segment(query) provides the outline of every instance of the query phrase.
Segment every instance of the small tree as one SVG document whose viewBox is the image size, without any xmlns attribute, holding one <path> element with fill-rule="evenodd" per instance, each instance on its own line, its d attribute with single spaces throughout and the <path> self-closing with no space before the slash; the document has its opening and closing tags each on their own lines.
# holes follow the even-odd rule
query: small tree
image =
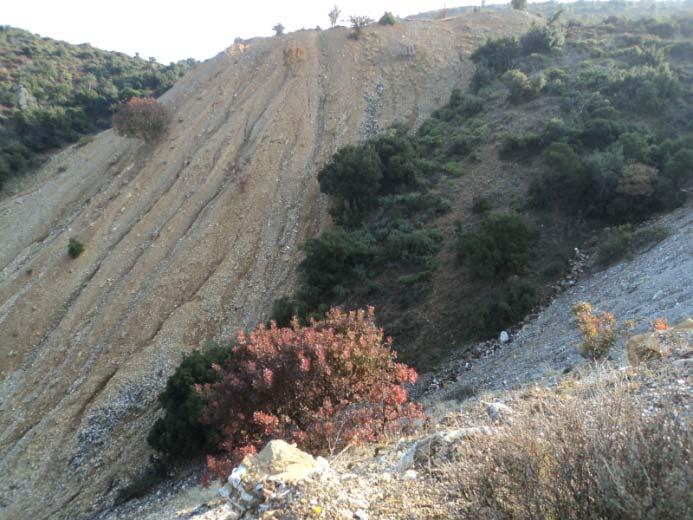
<svg viewBox="0 0 693 520">
<path fill-rule="evenodd" d="M 147 142 L 155 142 L 166 130 L 169 123 L 169 114 L 165 107 L 156 100 L 152 98 L 145 98 L 133 97 L 127 103 L 123 103 L 117 106 L 112 119 L 113 127 L 116 134 L 127 137 L 139 138 L 143 139 Z"/>
<path fill-rule="evenodd" d="M 381 25 L 394 25 L 398 22 L 396 18 L 392 12 L 385 12 L 378 22 Z"/>
<path fill-rule="evenodd" d="M 616 340 L 617 331 L 616 326 L 616 321 L 613 315 L 607 312 L 602 312 L 598 315 L 594 313 L 591 305 L 587 302 L 578 302 L 573 306 L 572 311 L 576 318 L 577 325 L 582 335 L 583 341 L 580 348 L 582 356 L 594 360 L 600 359 L 606 356 Z"/>
<path fill-rule="evenodd" d="M 527 8 L 527 4 L 528 4 L 527 0 L 511 0 L 511 5 L 513 9 L 518 10 L 526 10 Z"/>
<path fill-rule="evenodd" d="M 70 238 L 68 245 L 68 255 L 74 259 L 78 257 L 84 250 L 84 245 L 78 240 L 74 238 Z"/>
<path fill-rule="evenodd" d="M 331 11 L 328 14 L 331 26 L 334 27 L 336 24 L 341 13 L 341 11 L 336 4 Z"/>
<path fill-rule="evenodd" d="M 284 35 L 285 28 L 281 23 L 277 23 L 272 29 L 275 31 L 275 35 L 277 36 L 281 36 Z"/>
<path fill-rule="evenodd" d="M 363 28 L 374 22 L 369 16 L 351 16 L 349 19 L 353 30 L 350 36 L 354 39 L 358 39 L 361 35 Z"/>
</svg>

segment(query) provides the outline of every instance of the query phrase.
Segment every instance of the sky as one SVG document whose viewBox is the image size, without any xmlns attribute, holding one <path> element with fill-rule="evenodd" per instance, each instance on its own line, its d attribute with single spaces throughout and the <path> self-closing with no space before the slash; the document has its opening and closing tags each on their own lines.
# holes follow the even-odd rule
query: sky
<svg viewBox="0 0 693 520">
<path fill-rule="evenodd" d="M 232 44 L 236 37 L 247 38 L 273 35 L 272 27 L 280 21 L 289 32 L 301 28 L 329 27 L 328 11 L 337 3 L 342 11 L 340 18 L 345 20 L 351 15 L 367 15 L 377 20 L 386 10 L 402 16 L 448 7 L 478 4 L 480 0 L 301 0 L 263 0 L 237 1 L 188 0 L 184 2 L 173 0 L 118 0 L 114 2 L 100 2 L 92 0 L 7 0 L 0 11 L 0 25 L 8 25 L 24 29 L 47 37 L 67 41 L 74 44 L 87 43 L 102 49 L 118 51 L 133 55 L 138 52 L 143 58 L 155 57 L 159 62 L 166 63 L 191 57 L 200 60 L 210 58 Z"/>
</svg>

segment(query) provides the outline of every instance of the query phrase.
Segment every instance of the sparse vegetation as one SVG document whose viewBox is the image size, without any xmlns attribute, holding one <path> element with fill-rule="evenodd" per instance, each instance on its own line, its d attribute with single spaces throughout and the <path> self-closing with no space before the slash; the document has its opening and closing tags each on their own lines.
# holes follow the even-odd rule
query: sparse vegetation
<svg viewBox="0 0 693 520">
<path fill-rule="evenodd" d="M 69 239 L 68 247 L 67 251 L 70 258 L 74 259 L 81 255 L 85 248 L 84 244 L 78 240 L 74 238 Z"/>
<path fill-rule="evenodd" d="M 627 224 L 607 230 L 598 247 L 597 254 L 597 261 L 599 265 L 605 267 L 630 256 L 644 249 L 656 244 L 666 238 L 671 233 L 667 228 L 660 226 L 650 226 L 639 228 Z"/>
<path fill-rule="evenodd" d="M 359 39 L 361 36 L 364 28 L 374 22 L 374 20 L 367 16 L 350 16 L 349 19 L 352 29 L 350 36 L 353 39 Z"/>
<path fill-rule="evenodd" d="M 575 317 L 578 328 L 582 336 L 582 343 L 580 347 L 581 354 L 585 357 L 594 360 L 604 359 L 615 343 L 617 338 L 616 320 L 612 314 L 604 311 L 598 314 L 594 313 L 592 305 L 587 302 L 579 302 L 573 306 L 572 310 Z"/>
<path fill-rule="evenodd" d="M 119 135 L 134 138 L 140 138 L 144 140 L 148 143 L 152 143 L 159 139 L 167 129 L 170 117 L 166 108 L 157 101 L 150 98 L 132 98 L 126 103 L 119 105 L 113 115 L 113 127 L 115 132 Z"/>
<path fill-rule="evenodd" d="M 272 30 L 275 31 L 275 36 L 283 36 L 284 34 L 285 28 L 282 23 L 278 23 L 274 26 L 273 26 Z"/>
<path fill-rule="evenodd" d="M 328 14 L 329 19 L 330 21 L 331 27 L 333 27 L 337 24 L 341 11 L 338 7 L 336 4 Z"/>
<path fill-rule="evenodd" d="M 579 388 L 570 395 L 563 391 L 533 400 L 515 411 L 513 424 L 492 436 L 481 436 L 461 444 L 461 451 L 443 478 L 458 483 L 459 489 L 470 505 L 460 513 L 461 518 L 509 518 L 525 520 L 540 518 L 580 519 L 585 518 L 674 519 L 686 517 L 693 506 L 688 484 L 691 478 L 689 455 L 691 448 L 690 426 L 687 419 L 682 419 L 682 406 L 665 391 L 653 406 L 632 390 L 632 382 L 601 376 L 605 380 L 586 388 Z M 652 385 L 660 389 L 660 383 L 652 381 Z"/>
</svg>

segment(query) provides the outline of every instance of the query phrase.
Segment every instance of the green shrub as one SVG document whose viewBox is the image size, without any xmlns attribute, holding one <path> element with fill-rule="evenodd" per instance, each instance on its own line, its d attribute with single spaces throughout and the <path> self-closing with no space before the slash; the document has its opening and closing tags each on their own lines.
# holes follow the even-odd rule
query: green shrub
<svg viewBox="0 0 693 520">
<path fill-rule="evenodd" d="M 544 208 L 553 207 L 559 205 L 565 209 L 574 210 L 581 207 L 589 188 L 589 179 L 586 175 L 580 159 L 575 151 L 568 143 L 556 142 L 549 146 L 544 155 L 546 170 L 540 177 L 533 182 L 530 188 L 530 199 L 534 207 Z"/>
<path fill-rule="evenodd" d="M 488 39 L 486 43 L 475 50 L 471 55 L 471 60 L 478 66 L 483 66 L 499 75 L 516 66 L 521 53 L 519 41 L 513 37 L 504 37 L 497 39 Z"/>
<path fill-rule="evenodd" d="M 437 229 L 418 229 L 409 231 L 405 230 L 397 229 L 388 234 L 382 246 L 380 253 L 381 257 L 380 261 L 389 264 L 412 265 L 425 265 L 440 249 L 440 245 L 442 241 L 442 235 Z"/>
<path fill-rule="evenodd" d="M 300 266 L 304 287 L 300 293 L 300 298 L 307 303 L 310 308 L 317 308 L 322 305 L 340 301 L 339 298 L 348 294 L 348 288 L 357 282 L 363 282 L 369 277 L 368 270 L 376 254 L 376 247 L 374 237 L 367 231 L 361 230 L 349 232 L 339 227 L 322 233 L 319 237 L 307 241 L 303 247 L 306 255 Z"/>
<path fill-rule="evenodd" d="M 482 112 L 484 108 L 484 104 L 482 99 L 476 96 L 462 93 L 461 89 L 454 89 L 447 105 L 433 112 L 432 117 L 447 122 L 461 124 L 466 120 Z"/>
<path fill-rule="evenodd" d="M 693 176 L 693 149 L 680 149 L 667 161 L 663 173 L 666 178 L 670 180 L 675 187 L 683 187 Z"/>
<path fill-rule="evenodd" d="M 472 213 L 479 215 L 482 215 L 490 211 L 491 207 L 492 207 L 490 202 L 487 198 L 483 196 L 475 195 L 472 201 Z"/>
<path fill-rule="evenodd" d="M 504 279 L 510 276 L 523 273 L 527 267 L 528 257 L 529 231 L 525 219 L 515 213 L 491 213 L 484 220 L 477 231 L 462 234 L 458 241 L 458 253 L 460 258 L 469 268 L 471 274 L 476 278 L 493 279 Z"/>
<path fill-rule="evenodd" d="M 149 433 L 147 440 L 151 447 L 164 455 L 167 460 L 175 461 L 188 460 L 208 452 L 212 449 L 216 432 L 203 426 L 200 421 L 204 404 L 195 390 L 195 385 L 213 383 L 219 380 L 219 373 L 212 365 L 222 366 L 229 357 L 229 348 L 211 343 L 202 351 L 196 350 L 185 356 L 175 372 L 168 378 L 165 390 L 158 397 L 165 415 L 157 420 Z"/>
<path fill-rule="evenodd" d="M 74 238 L 70 238 L 68 245 L 68 255 L 74 259 L 81 255 L 85 248 L 84 244 L 78 240 Z"/>
<path fill-rule="evenodd" d="M 470 90 L 475 93 L 478 93 L 483 88 L 491 84 L 497 77 L 497 73 L 483 63 L 477 63 L 475 70 L 470 83 Z"/>
<path fill-rule="evenodd" d="M 499 154 L 501 158 L 505 160 L 514 159 L 528 159 L 538 154 L 541 150 L 543 146 L 543 141 L 541 136 L 535 133 L 529 132 L 521 135 L 513 134 L 505 134 L 503 138 Z"/>
<path fill-rule="evenodd" d="M 509 90 L 509 101 L 516 104 L 536 98 L 545 84 L 543 76 L 539 76 L 532 81 L 522 72 L 516 69 L 512 69 L 504 73 L 501 79 L 505 85 Z"/>
<path fill-rule="evenodd" d="M 624 159 L 647 163 L 650 156 L 650 147 L 647 137 L 641 133 L 631 132 L 625 132 L 618 137 L 618 142 L 623 151 Z"/>
<path fill-rule="evenodd" d="M 511 0 L 511 5 L 513 9 L 518 10 L 526 10 L 528 4 L 527 0 Z"/>
<path fill-rule="evenodd" d="M 397 19 L 392 12 L 385 12 L 378 22 L 381 25 L 394 25 L 397 23 Z"/>
<path fill-rule="evenodd" d="M 552 25 L 540 26 L 533 24 L 531 28 L 520 38 L 520 45 L 523 54 L 527 55 L 535 53 L 549 53 L 553 48 L 562 47 L 565 41 L 565 37 L 560 28 Z"/>
<path fill-rule="evenodd" d="M 333 214 L 340 224 L 347 225 L 357 224 L 362 214 L 374 207 L 383 179 L 383 165 L 375 148 L 371 143 L 364 146 L 348 145 L 339 150 L 323 168 L 318 175 L 321 191 L 334 197 L 339 202 Z"/>
</svg>

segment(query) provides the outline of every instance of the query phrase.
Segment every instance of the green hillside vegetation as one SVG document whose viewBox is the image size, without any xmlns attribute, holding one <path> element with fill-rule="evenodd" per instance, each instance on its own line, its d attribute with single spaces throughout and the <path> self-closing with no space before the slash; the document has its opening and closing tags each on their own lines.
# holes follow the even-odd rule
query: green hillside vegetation
<svg viewBox="0 0 693 520">
<path fill-rule="evenodd" d="M 548 287 L 562 275 L 575 246 L 582 247 L 605 226 L 635 224 L 656 213 L 671 210 L 682 203 L 693 174 L 693 66 L 692 17 L 657 21 L 610 18 L 598 23 L 536 26 L 520 38 L 491 39 L 472 54 L 476 70 L 469 92 L 454 91 L 448 104 L 437 111 L 415 133 L 398 126 L 367 142 L 339 150 L 319 174 L 321 190 L 331 196 L 334 227 L 304 245 L 306 257 L 300 268 L 302 285 L 296 294 L 276 302 L 272 318 L 287 325 L 294 313 L 303 319 L 320 316 L 332 305 L 356 308 L 370 303 L 377 307 L 387 332 L 393 335 L 404 358 L 424 368 L 435 362 L 449 346 L 491 337 L 520 320 L 548 295 Z M 512 194 L 486 198 L 476 192 L 475 179 L 483 171 L 499 182 L 514 176 Z M 472 208 L 454 199 L 473 191 Z M 435 332 L 427 328 L 431 312 L 439 314 Z M 441 287 L 432 282 L 436 275 L 450 282 Z M 431 296 L 432 286 L 445 293 Z"/>
<path fill-rule="evenodd" d="M 135 96 L 159 96 L 171 87 L 196 62 L 191 59 L 165 66 L 158 63 L 152 58 L 145 60 L 138 57 L 133 58 L 121 53 L 102 51 L 87 44 L 75 45 L 42 37 L 25 31 L 7 26 L 0 26 L 0 185 L 11 176 L 27 172 L 38 165 L 46 152 L 76 141 L 82 136 L 110 127 L 112 105 Z"/>
</svg>

